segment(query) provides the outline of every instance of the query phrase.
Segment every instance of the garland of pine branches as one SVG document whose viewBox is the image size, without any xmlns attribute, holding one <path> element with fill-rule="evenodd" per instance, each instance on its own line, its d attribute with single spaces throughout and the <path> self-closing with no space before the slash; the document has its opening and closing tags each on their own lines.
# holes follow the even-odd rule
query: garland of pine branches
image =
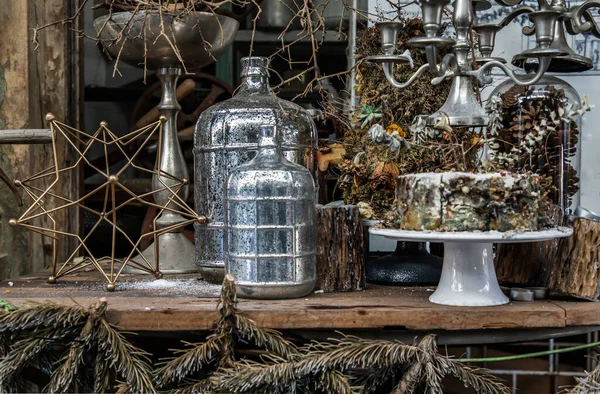
<svg viewBox="0 0 600 394">
<path fill-rule="evenodd" d="M 49 303 L 19 310 L 4 302 L 0 311 L 0 392 L 7 393 L 28 391 L 28 370 L 42 372 L 47 378 L 44 389 L 47 393 L 80 392 L 155 393 L 159 390 L 178 394 L 191 393 L 291 393 L 373 394 L 384 382 L 398 382 L 390 394 L 405 394 L 417 392 L 443 393 L 441 379 L 451 374 L 479 393 L 502 394 L 511 391 L 484 369 L 470 367 L 461 361 L 444 356 L 438 352 L 434 335 L 427 335 L 416 345 L 380 340 L 365 340 L 351 335 L 327 342 L 315 342 L 299 347 L 284 338 L 279 331 L 261 328 L 238 312 L 233 276 L 227 275 L 224 281 L 219 302 L 220 316 L 213 322 L 213 333 L 202 343 L 186 343 L 185 349 L 175 351 L 175 357 L 152 369 L 149 354 L 131 344 L 106 318 L 107 302 L 102 300 L 88 308 L 77 306 L 60 306 Z M 581 380 L 571 393 L 584 393 L 586 388 L 600 387 L 600 367 Z M 259 360 L 236 357 L 236 346 L 241 342 L 265 350 Z"/>
</svg>

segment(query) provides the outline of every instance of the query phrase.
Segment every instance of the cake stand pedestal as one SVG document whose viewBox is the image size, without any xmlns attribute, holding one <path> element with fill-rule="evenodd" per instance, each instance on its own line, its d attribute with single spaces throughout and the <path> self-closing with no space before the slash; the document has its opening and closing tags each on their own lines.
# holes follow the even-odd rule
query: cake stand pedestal
<svg viewBox="0 0 600 394">
<path fill-rule="evenodd" d="M 494 266 L 493 243 L 506 243 L 535 242 L 570 236 L 572 232 L 572 228 L 562 227 L 558 227 L 539 231 L 517 232 L 439 232 L 415 231 L 375 228 L 368 230 L 371 234 L 384 236 L 399 241 L 419 241 L 444 242 L 444 257 L 441 277 L 436 290 L 428 299 L 437 304 L 459 306 L 489 306 L 506 304 L 510 301 L 503 293 L 498 283 Z"/>
</svg>

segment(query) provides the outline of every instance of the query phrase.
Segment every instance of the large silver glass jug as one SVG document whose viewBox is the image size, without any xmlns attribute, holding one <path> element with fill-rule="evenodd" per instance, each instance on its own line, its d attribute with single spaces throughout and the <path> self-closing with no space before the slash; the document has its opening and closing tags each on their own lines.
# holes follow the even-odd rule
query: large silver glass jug
<svg viewBox="0 0 600 394">
<path fill-rule="evenodd" d="M 316 208 L 314 180 L 310 172 L 304 167 L 287 160 L 279 150 L 274 125 L 262 127 L 258 153 L 251 161 L 232 170 L 228 179 L 226 192 L 225 239 L 226 246 L 225 263 L 226 271 L 234 276 L 238 295 L 243 297 L 272 299 L 301 297 L 312 291 L 316 282 L 315 224 Z"/>
<path fill-rule="evenodd" d="M 280 136 L 281 150 L 288 160 L 303 165 L 312 173 L 314 172 L 314 158 L 317 147 L 316 127 L 310 115 L 301 107 L 291 102 L 278 98 L 269 87 L 268 59 L 263 57 L 251 57 L 241 59 L 241 74 L 243 81 L 234 97 L 212 106 L 201 115 L 196 125 L 194 139 L 195 177 L 194 182 L 195 210 L 211 220 L 209 225 L 195 226 L 196 262 L 204 279 L 217 283 L 222 281 L 224 275 L 223 242 L 223 224 L 225 183 L 230 170 L 253 158 L 257 148 L 260 126 L 265 125 L 276 125 Z"/>
</svg>

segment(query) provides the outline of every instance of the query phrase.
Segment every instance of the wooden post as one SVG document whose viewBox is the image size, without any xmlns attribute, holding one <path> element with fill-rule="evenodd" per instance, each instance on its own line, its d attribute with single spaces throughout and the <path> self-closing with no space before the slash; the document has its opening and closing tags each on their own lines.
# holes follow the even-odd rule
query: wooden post
<svg viewBox="0 0 600 394">
<path fill-rule="evenodd" d="M 597 300 L 599 295 L 600 281 L 600 265 L 599 261 L 600 247 L 600 223 L 582 219 L 576 219 L 573 225 L 574 232 L 572 237 L 542 242 L 517 244 L 504 244 L 499 246 L 496 257 L 496 270 L 499 281 L 524 286 L 538 286 L 547 287 L 552 291 L 566 295 L 589 300 Z"/>
<path fill-rule="evenodd" d="M 315 290 L 322 290 L 326 292 L 344 292 L 365 290 L 364 242 L 363 231 L 358 208 L 352 205 L 328 206 L 317 205 L 317 282 Z"/>
<path fill-rule="evenodd" d="M 79 116 L 69 116 L 69 98 L 79 98 L 78 83 L 71 78 L 68 65 L 69 53 L 67 43 L 71 26 L 60 24 L 40 32 L 37 50 L 32 42 L 32 28 L 67 17 L 69 1 L 60 0 L 28 1 L 0 0 L 0 36 L 2 40 L 0 47 L 0 129 L 41 129 L 47 126 L 44 117 L 47 112 L 52 112 L 57 118 L 78 127 L 73 121 Z M 0 254 L 7 253 L 8 267 L 6 274 L 12 276 L 39 270 L 50 264 L 52 260 L 51 240 L 17 228 L 11 234 L 3 224 L 0 228 L 0 239 L 13 237 L 11 242 L 0 242 Z M 11 179 L 22 179 L 50 166 L 53 160 L 53 153 L 50 146 L 15 145 L 2 145 L 0 149 L 0 165 Z M 23 211 L 17 207 L 8 188 L 0 183 L 0 220 L 4 222 L 11 218 L 18 218 Z M 70 177 L 64 177 L 59 186 L 70 198 L 78 193 L 78 175 L 74 174 Z M 57 225 L 69 232 L 78 225 L 78 219 L 65 212 L 56 216 Z M 60 163 L 65 163 L 70 160 L 69 147 L 64 143 L 57 147 L 57 156 Z M 63 256 L 73 245 L 63 244 L 58 256 Z M 75 107 L 70 113 L 79 114 Z"/>
</svg>

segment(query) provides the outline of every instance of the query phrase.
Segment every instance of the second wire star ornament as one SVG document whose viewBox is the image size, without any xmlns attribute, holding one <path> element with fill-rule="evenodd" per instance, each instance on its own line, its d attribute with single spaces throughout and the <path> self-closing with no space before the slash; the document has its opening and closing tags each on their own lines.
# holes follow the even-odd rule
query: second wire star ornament
<svg viewBox="0 0 600 394">
<path fill-rule="evenodd" d="M 51 113 L 45 117 L 50 123 L 54 156 L 54 165 L 15 184 L 22 188 L 32 202 L 19 219 L 10 219 L 10 225 L 20 226 L 52 239 L 54 248 L 52 274 L 49 278 L 49 283 L 55 283 L 58 278 L 91 266 L 95 267 L 107 281 L 106 289 L 112 291 L 127 264 L 161 279 L 158 257 L 152 264 L 141 253 L 140 244 L 144 238 L 153 237 L 155 251 L 159 250 L 158 239 L 161 234 L 174 231 L 195 222 L 206 224 L 209 219 L 197 215 L 177 193 L 190 182 L 186 179 L 178 179 L 162 170 L 158 161 L 155 169 L 151 170 L 136 164 L 136 158 L 152 143 L 157 143 L 157 158 L 161 155 L 161 135 L 165 118 L 120 137 L 113 133 L 105 122 L 91 135 L 57 121 Z M 135 241 L 117 224 L 117 214 L 119 210 L 132 203 L 154 207 L 159 210 L 157 217 L 165 210 L 182 215 L 187 221 L 159 228 L 154 220 L 152 230 Z M 77 170 L 85 163 L 104 180 L 101 185 L 75 200 L 68 198 L 58 187 L 61 175 Z M 83 237 L 76 233 L 71 233 L 58 228 L 54 216 L 60 210 L 85 210 L 95 218 L 90 230 Z M 138 195 L 125 185 L 121 178 L 124 172 L 131 168 L 150 175 L 160 183 L 161 188 Z M 88 244 L 92 235 L 103 224 L 112 227 L 110 249 L 106 255 L 99 257 L 93 255 Z M 56 156 L 58 139 L 64 139 L 77 156 L 73 164 L 62 166 Z M 63 263 L 57 260 L 58 241 L 69 237 L 76 239 L 78 244 Z M 115 245 L 118 234 L 126 240 L 132 249 L 125 258 L 115 258 Z M 98 166 L 86 157 L 94 146 L 99 146 L 103 151 L 105 159 L 103 165 Z M 121 166 L 109 162 L 108 153 L 116 150 L 123 156 L 125 164 Z M 92 196 L 100 196 L 103 209 L 93 209 L 83 203 Z M 166 204 L 160 205 L 150 201 L 156 193 L 166 193 L 170 195 Z M 126 195 L 125 201 L 117 201 L 117 192 Z M 46 181 L 47 188 L 39 187 L 40 181 Z M 44 216 L 49 226 L 39 224 Z M 138 261 L 131 260 L 134 255 L 139 255 Z"/>
</svg>

